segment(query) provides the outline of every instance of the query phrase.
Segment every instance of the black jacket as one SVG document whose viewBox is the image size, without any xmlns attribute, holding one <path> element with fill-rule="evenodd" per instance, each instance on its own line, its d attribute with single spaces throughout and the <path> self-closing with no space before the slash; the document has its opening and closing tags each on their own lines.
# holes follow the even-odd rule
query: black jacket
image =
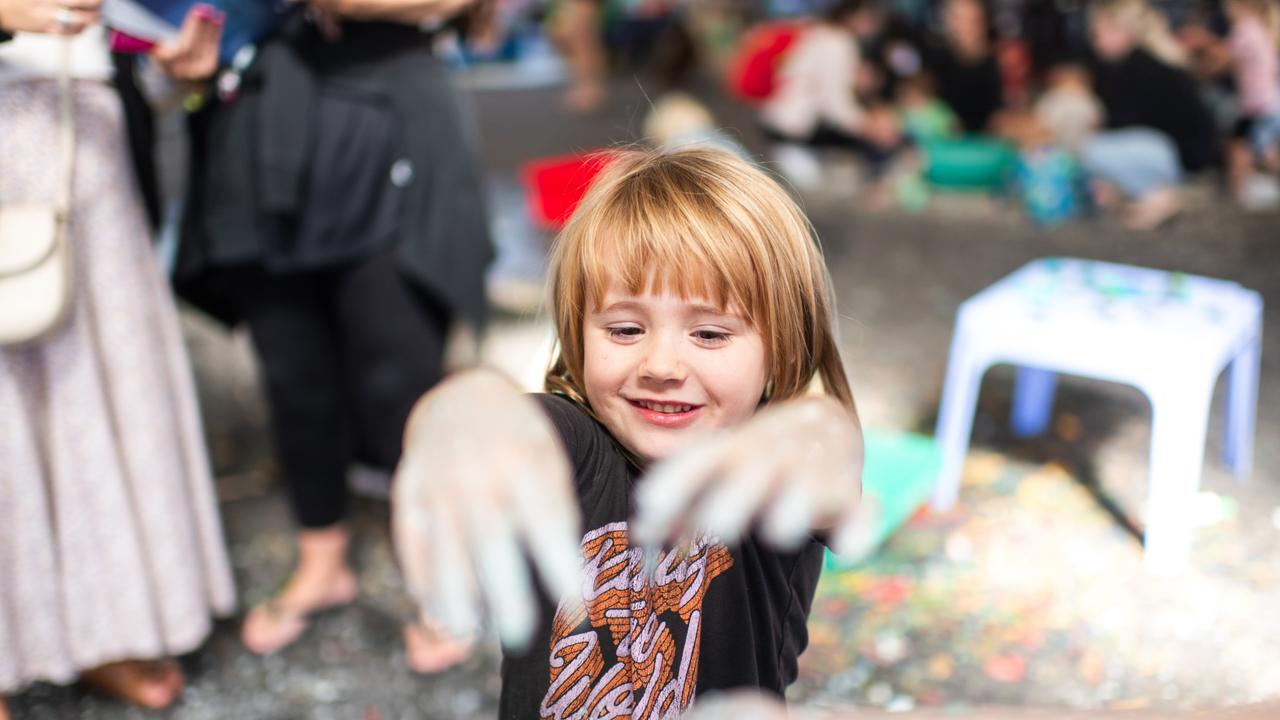
<svg viewBox="0 0 1280 720">
<path fill-rule="evenodd" d="M 346 23 L 341 40 L 329 42 L 299 16 L 294 16 L 279 35 L 263 44 L 233 100 L 212 106 L 193 118 L 193 178 L 176 271 L 179 293 L 228 323 L 236 320 L 234 307 L 220 287 L 220 269 L 257 264 L 272 272 L 301 272 L 360 257 L 388 244 L 395 246 L 401 269 L 416 284 L 464 318 L 480 323 L 485 312 L 484 271 L 492 256 L 480 171 L 467 141 L 448 71 L 431 53 L 430 37 L 411 27 L 380 23 Z"/>
<path fill-rule="evenodd" d="M 1199 171 L 1217 163 L 1220 157 L 1219 134 L 1210 111 L 1200 95 L 1194 78 L 1185 70 L 1166 64 L 1144 50 L 1136 49 L 1123 59 L 1112 62 L 1094 61 L 1095 90 L 1104 108 L 1108 128 L 1148 127 L 1166 134 L 1176 145 L 1182 167 L 1189 172 Z"/>
</svg>

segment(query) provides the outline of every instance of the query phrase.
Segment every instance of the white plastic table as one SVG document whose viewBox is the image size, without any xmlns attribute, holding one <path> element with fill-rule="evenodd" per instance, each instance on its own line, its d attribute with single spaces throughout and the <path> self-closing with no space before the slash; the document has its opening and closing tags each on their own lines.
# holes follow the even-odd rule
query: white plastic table
<svg viewBox="0 0 1280 720">
<path fill-rule="evenodd" d="M 1044 430 L 1050 415 L 1055 374 L 1059 372 L 1128 384 L 1139 388 L 1151 401 L 1153 424 L 1148 484 L 1145 565 L 1152 571 L 1168 574 L 1181 570 L 1188 560 L 1193 532 L 1191 505 L 1199 488 L 1211 399 L 1216 379 L 1225 367 L 1230 371 L 1224 460 L 1242 481 L 1251 471 L 1260 357 L 1263 302 L 1259 294 L 1232 282 L 1123 265 L 1067 258 L 1048 258 L 1033 261 L 964 302 L 958 311 L 936 433 L 942 459 L 932 501 L 934 509 L 945 510 L 956 502 L 981 379 L 990 366 L 1003 363 L 1019 366 L 1012 417 L 1015 431 L 1026 436 Z"/>
</svg>

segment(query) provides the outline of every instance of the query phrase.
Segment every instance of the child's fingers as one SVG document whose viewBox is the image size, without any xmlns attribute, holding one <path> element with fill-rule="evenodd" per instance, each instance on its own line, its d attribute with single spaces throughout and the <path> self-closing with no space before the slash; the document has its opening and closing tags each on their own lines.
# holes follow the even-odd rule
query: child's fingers
<svg viewBox="0 0 1280 720">
<path fill-rule="evenodd" d="M 409 593 L 420 606 L 426 604 L 428 592 L 432 586 L 434 569 L 431 549 L 431 503 L 423 487 L 424 471 L 412 456 L 406 456 L 397 470 L 392 487 L 392 528 L 395 550 Z"/>
<path fill-rule="evenodd" d="M 864 512 L 860 502 L 852 505 L 842 516 L 830 533 L 830 549 L 835 555 L 856 556 L 866 549 L 870 530 L 874 527 L 875 519 L 872 512 Z M 867 527 L 868 523 L 872 524 L 871 528 Z"/>
<path fill-rule="evenodd" d="M 775 491 L 780 470 L 773 463 L 748 463 L 728 474 L 722 482 L 717 483 L 700 501 L 694 515 L 694 524 L 726 544 L 733 544 L 744 535 L 754 519 L 760 514 L 770 495 Z"/>
<path fill-rule="evenodd" d="M 468 496 L 464 503 L 463 515 L 474 551 L 476 573 L 492 619 L 504 646 L 519 651 L 528 646 L 536 618 L 536 604 L 529 573 L 513 525 L 514 512 L 509 505 L 496 507 L 481 505 L 474 496 Z"/>
<path fill-rule="evenodd" d="M 809 534 L 813 527 L 816 503 L 812 487 L 798 479 L 791 478 L 784 482 L 782 488 L 765 512 L 761 525 L 761 534 L 766 541 L 782 550 L 792 550 L 798 547 Z"/>
<path fill-rule="evenodd" d="M 408 592 L 418 606 L 424 606 L 428 600 L 429 591 L 432 586 L 434 577 L 434 567 L 430 550 L 430 514 L 422 509 L 415 507 L 401 507 L 394 512 L 392 519 L 396 553 Z"/>
<path fill-rule="evenodd" d="M 655 547 L 670 539 L 678 529 L 677 523 L 688 511 L 693 500 L 711 479 L 716 468 L 724 458 L 723 441 L 716 438 L 661 463 L 643 478 L 636 490 L 637 514 L 629 529 L 633 543 L 649 548 Z"/>
<path fill-rule="evenodd" d="M 556 491 L 555 485 L 568 485 L 569 477 L 559 477 L 552 481 L 542 480 L 532 471 L 512 485 L 512 507 L 517 530 L 524 538 L 530 555 L 548 589 L 556 598 L 569 599 L 581 596 L 582 564 L 580 541 L 582 533 L 576 505 L 565 501 L 565 493 Z"/>
<path fill-rule="evenodd" d="M 476 571 L 472 550 L 475 540 L 468 531 L 463 515 L 462 498 L 453 492 L 442 497 L 437 509 L 433 507 L 430 540 L 435 571 L 434 586 L 427 588 L 430 602 L 426 612 L 456 637 L 466 637 L 478 634 L 480 623 L 474 578 Z"/>
</svg>

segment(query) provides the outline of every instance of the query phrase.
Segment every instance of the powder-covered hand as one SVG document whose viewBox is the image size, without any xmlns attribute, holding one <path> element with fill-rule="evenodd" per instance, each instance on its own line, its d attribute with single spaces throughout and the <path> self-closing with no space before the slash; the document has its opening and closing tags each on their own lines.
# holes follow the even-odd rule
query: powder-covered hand
<svg viewBox="0 0 1280 720">
<path fill-rule="evenodd" d="M 552 597 L 581 597 L 580 521 L 569 465 L 554 429 L 539 407 L 502 376 L 489 371 L 475 370 L 456 374 L 419 401 L 406 426 L 404 452 L 394 480 L 392 501 L 395 542 L 409 591 L 426 617 L 460 638 L 477 633 L 486 610 L 504 644 L 516 650 L 527 646 L 536 623 L 537 603 L 526 553 Z"/>
<path fill-rule="evenodd" d="M 781 549 L 794 549 L 815 531 L 828 531 L 833 549 L 838 551 L 852 540 L 854 516 L 860 497 L 863 450 L 861 430 L 856 417 L 832 398 L 807 397 L 767 407 L 736 428 L 713 437 L 655 466 L 641 481 L 636 493 L 637 515 L 631 526 L 632 540 L 646 547 L 647 556 L 656 557 L 659 545 L 680 543 L 695 530 L 706 531 L 729 545 L 757 527 L 761 538 Z"/>
</svg>

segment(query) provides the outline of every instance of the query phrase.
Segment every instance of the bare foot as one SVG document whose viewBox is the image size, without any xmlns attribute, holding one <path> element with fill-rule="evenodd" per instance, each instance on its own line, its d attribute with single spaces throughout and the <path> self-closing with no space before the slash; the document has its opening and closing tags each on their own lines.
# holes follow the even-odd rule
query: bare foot
<svg viewBox="0 0 1280 720">
<path fill-rule="evenodd" d="M 298 639 L 310 624 L 310 616 L 320 611 L 348 604 L 354 600 L 358 592 L 357 578 L 345 560 L 350 533 L 344 525 L 332 528 L 300 531 L 298 538 L 298 564 L 283 591 L 269 601 L 253 608 L 246 618 L 241 631 L 242 642 L 250 651 L 260 654 L 270 654 L 286 647 Z"/>
<path fill-rule="evenodd" d="M 445 633 L 433 623 L 420 620 L 407 624 L 404 628 L 404 637 L 407 665 L 416 673 L 429 674 L 443 671 L 466 659 L 474 644 L 473 640 L 454 638 Z"/>
<path fill-rule="evenodd" d="M 5 701 L 0 697 L 0 720 L 9 720 L 10 717 L 7 708 Z"/>
<path fill-rule="evenodd" d="M 1132 204 L 1125 214 L 1124 223 L 1130 230 L 1145 231 L 1154 230 L 1178 214 L 1182 207 L 1180 195 L 1177 188 L 1169 186 L 1151 191 L 1140 200 Z"/>
<path fill-rule="evenodd" d="M 160 661 L 146 661 L 132 660 L 109 663 L 81 674 L 81 680 L 95 691 L 129 704 L 149 709 L 163 709 L 173 704 L 182 693 L 184 680 L 181 670 L 175 661 L 168 659 Z"/>
</svg>

